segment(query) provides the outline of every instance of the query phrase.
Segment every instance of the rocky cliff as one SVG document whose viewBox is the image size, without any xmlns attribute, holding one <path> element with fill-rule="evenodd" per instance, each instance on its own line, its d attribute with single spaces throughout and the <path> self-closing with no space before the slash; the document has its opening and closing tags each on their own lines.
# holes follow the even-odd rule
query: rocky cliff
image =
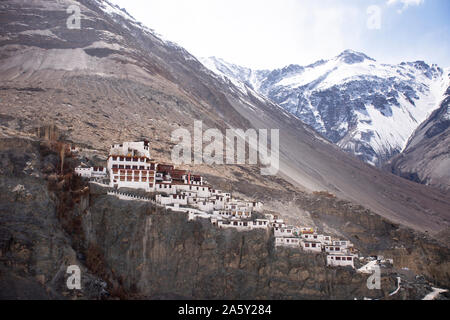
<svg viewBox="0 0 450 320">
<path fill-rule="evenodd" d="M 430 291 L 429 283 L 448 285 L 450 276 L 441 270 L 448 269 L 446 258 L 449 250 L 427 238 L 408 238 L 414 233 L 407 229 L 398 232 L 398 227 L 373 214 L 366 216 L 348 204 L 340 204 L 334 200 L 318 194 L 309 200 L 304 199 L 298 204 L 311 211 L 313 218 L 335 227 L 347 224 L 342 230 L 345 234 L 360 238 L 359 244 L 365 252 L 391 247 L 388 238 L 394 234 L 398 235 L 397 244 L 403 248 L 394 255 L 398 265 L 414 268 L 414 248 L 419 244 L 427 249 L 419 252 L 427 259 L 428 268 L 421 264 L 427 280 L 405 282 L 404 288 L 397 296 L 389 297 L 396 287 L 396 278 L 400 271 L 390 267 L 383 270 L 382 290 L 368 290 L 366 286 L 367 276 L 346 268 L 327 268 L 324 255 L 306 254 L 296 249 L 274 249 L 272 233 L 264 231 L 238 232 L 231 230 L 218 230 L 206 221 L 188 222 L 185 214 L 175 213 L 138 201 L 126 201 L 107 195 L 105 189 L 91 184 L 87 193 L 84 183 L 69 173 L 77 160 L 67 155 L 61 175 L 61 161 L 56 143 L 42 143 L 28 139 L 1 139 L 0 154 L 2 162 L 0 245 L 0 297 L 5 298 L 53 298 L 92 299 L 119 298 L 270 299 L 350 299 L 367 297 L 374 298 L 419 298 Z M 82 270 L 82 291 L 70 292 L 65 286 L 67 265 L 79 265 Z"/>
<path fill-rule="evenodd" d="M 438 109 L 432 113 L 428 119 L 421 124 L 410 139 L 405 149 L 402 153 L 390 160 L 385 166 L 386 169 L 405 178 L 421 183 L 439 188 L 447 193 L 450 189 L 450 158 L 448 154 L 450 142 L 450 86 L 446 92 L 445 98 L 440 104 Z"/>
</svg>

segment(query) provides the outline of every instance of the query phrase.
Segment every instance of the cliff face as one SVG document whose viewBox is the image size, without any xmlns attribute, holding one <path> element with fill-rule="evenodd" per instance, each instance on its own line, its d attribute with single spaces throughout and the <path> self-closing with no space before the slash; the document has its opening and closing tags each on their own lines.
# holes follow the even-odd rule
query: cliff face
<svg viewBox="0 0 450 320">
<path fill-rule="evenodd" d="M 364 206 L 389 219 L 420 231 L 440 232 L 449 226 L 450 200 L 442 193 L 380 171 L 355 159 L 324 140 L 309 127 L 283 109 L 252 91 L 242 91 L 232 83 L 222 79 L 208 70 L 194 57 L 181 47 L 160 39 L 151 31 L 105 1 L 95 0 L 24 1 L 8 0 L 2 2 L 0 28 L 3 32 L 0 43 L 0 135 L 15 135 L 33 131 L 38 126 L 53 123 L 64 132 L 65 139 L 90 148 L 105 151 L 112 142 L 141 140 L 144 136 L 151 139 L 152 157 L 168 162 L 173 144 L 170 135 L 175 130 L 181 128 L 193 129 L 193 120 L 202 120 L 205 128 L 217 128 L 223 132 L 228 128 L 280 129 L 280 168 L 278 177 L 294 185 L 297 189 L 310 191 L 325 190 Z M 79 6 L 83 17 L 81 30 L 65 29 L 68 7 L 74 4 Z M 229 179 L 238 166 L 208 166 L 208 172 Z M 255 181 L 265 184 L 270 183 L 269 178 L 258 175 Z M 41 131 L 40 136 L 52 136 L 57 133 Z"/>
<path fill-rule="evenodd" d="M 447 193 L 450 189 L 450 161 L 448 153 L 450 142 L 450 86 L 445 93 L 445 98 L 441 103 L 438 109 L 433 112 L 427 120 L 422 123 L 411 137 L 406 147 L 403 152 L 389 161 L 384 168 L 395 174 L 416 182 L 436 187 Z"/>
<path fill-rule="evenodd" d="M 188 222 L 186 214 L 149 209 L 148 204 L 130 201 L 122 201 L 110 196 L 97 194 L 91 196 L 91 205 L 83 219 L 88 243 L 101 249 L 106 269 L 118 278 L 125 291 L 149 298 L 251 299 L 326 299 L 333 298 L 348 299 L 372 295 L 366 288 L 366 278 L 349 269 L 327 269 L 324 255 L 306 254 L 298 250 L 274 249 L 272 235 L 267 231 L 237 232 L 233 230 L 220 230 L 215 228 L 207 221 Z M 386 278 L 386 285 L 382 294 L 395 290 L 395 282 Z"/>
<path fill-rule="evenodd" d="M 206 221 L 188 222 L 185 214 L 175 213 L 137 201 L 125 201 L 106 195 L 106 190 L 91 183 L 88 192 L 85 185 L 69 173 L 77 160 L 66 155 L 63 171 L 53 142 L 42 143 L 25 139 L 0 139 L 1 174 L 0 229 L 0 298 L 75 299 L 127 298 L 138 299 L 148 298 L 241 299 L 350 299 L 368 297 L 374 298 L 421 298 L 430 290 L 427 282 L 416 283 L 413 277 L 395 297 L 387 295 L 396 289 L 397 269 L 383 268 L 382 290 L 368 290 L 366 286 L 367 275 L 361 275 L 351 269 L 326 267 L 324 255 L 307 254 L 295 249 L 274 249 L 272 233 L 265 231 L 239 232 L 232 230 L 218 230 Z M 397 228 L 375 216 L 355 218 L 360 212 L 351 206 L 345 211 L 334 200 L 319 198 L 297 204 L 310 209 L 314 220 L 336 228 L 352 219 L 353 223 L 342 229 L 343 234 L 375 236 L 377 240 L 372 249 L 367 245 L 371 240 L 360 239 L 359 245 L 367 252 L 380 248 L 380 239 L 384 241 L 396 232 L 398 245 L 405 248 L 396 252 L 402 267 L 413 267 L 414 252 L 410 251 L 411 245 L 427 249 L 420 252 L 432 270 L 442 277 L 434 279 L 430 270 L 425 270 L 427 279 L 444 286 L 448 285 L 448 274 L 442 271 L 446 263 L 436 258 L 439 251 L 444 258 L 449 256 L 446 249 L 424 239 L 408 242 L 408 237 L 399 235 Z M 82 290 L 73 292 L 66 288 L 66 268 L 70 265 L 79 265 L 82 272 Z M 362 231 L 356 231 L 354 225 L 359 225 Z"/>
<path fill-rule="evenodd" d="M 95 276 L 79 261 L 77 251 L 72 247 L 74 235 L 70 235 L 65 231 L 58 213 L 58 208 L 60 201 L 53 192 L 47 189 L 49 174 L 56 171 L 58 159 L 56 155 L 47 151 L 38 141 L 11 138 L 13 139 L 0 139 L 0 290 L 0 299 L 35 299 L 96 298 L 100 297 L 105 284 L 102 280 Z M 69 291 L 66 286 L 66 270 L 69 265 L 79 265 L 83 275 L 82 281 L 83 291 L 75 293 Z"/>
</svg>

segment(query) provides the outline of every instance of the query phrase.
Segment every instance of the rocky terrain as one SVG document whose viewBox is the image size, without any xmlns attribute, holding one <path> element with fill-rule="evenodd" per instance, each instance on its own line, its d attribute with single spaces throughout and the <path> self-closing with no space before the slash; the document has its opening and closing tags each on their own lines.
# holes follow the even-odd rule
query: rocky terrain
<svg viewBox="0 0 450 320">
<path fill-rule="evenodd" d="M 253 70 L 235 65 L 213 57 L 200 60 L 213 71 L 232 80 L 243 87 L 247 86 L 282 106 L 287 111 L 299 118 L 336 145 L 366 162 L 380 167 L 393 156 L 402 151 L 413 132 L 436 108 L 443 98 L 443 94 L 448 84 L 448 78 L 444 70 L 435 65 L 429 65 L 422 61 L 403 63 L 396 65 L 389 65 L 378 62 L 364 54 L 349 49 L 330 60 L 321 60 L 307 66 L 291 65 L 275 70 Z"/>
<path fill-rule="evenodd" d="M 408 179 L 421 183 L 439 188 L 446 192 L 450 191 L 450 157 L 449 153 L 450 139 L 450 86 L 446 92 L 446 97 L 442 102 L 437 110 L 433 112 L 431 116 L 418 128 L 410 139 L 404 151 L 400 154 L 389 161 L 385 167 L 392 172 Z"/>
<path fill-rule="evenodd" d="M 192 130 L 194 118 L 203 121 L 204 128 L 213 127 L 222 130 L 229 127 L 246 129 L 251 128 L 280 129 L 280 170 L 277 178 L 285 179 L 301 190 L 308 191 L 326 190 L 340 197 L 363 205 L 384 217 L 422 231 L 439 232 L 446 229 L 449 223 L 450 201 L 447 195 L 379 171 L 342 152 L 284 109 L 251 90 L 245 92 L 228 80 L 224 80 L 207 69 L 194 57 L 177 45 L 159 38 L 153 32 L 105 1 L 83 0 L 78 3 L 82 12 L 81 29 L 66 29 L 67 7 L 73 2 L 59 1 L 35 1 L 28 3 L 17 1 L 2 1 L 0 51 L 1 91 L 0 110 L 1 132 L 8 136 L 34 131 L 36 127 L 53 123 L 64 131 L 67 139 L 105 154 L 111 142 L 136 140 L 146 137 L 151 138 L 154 155 L 159 159 L 168 159 L 173 145 L 170 139 L 171 132 L 180 127 Z M 204 171 L 233 178 L 233 168 L 225 166 L 204 167 Z M 270 184 L 273 178 L 254 178 L 256 184 Z"/>
<path fill-rule="evenodd" d="M 382 268 L 382 290 L 368 290 L 366 286 L 367 275 L 357 273 L 352 269 L 326 267 L 324 255 L 306 254 L 294 249 L 274 249 L 272 235 L 264 231 L 240 232 L 216 229 L 207 221 L 188 222 L 185 214 L 170 212 L 145 202 L 120 200 L 106 194 L 106 190 L 93 184 L 88 186 L 70 173 L 79 160 L 67 154 L 62 172 L 59 143 L 30 139 L 7 138 L 0 141 L 0 153 L 2 164 L 0 226 L 0 298 L 29 299 L 178 299 L 182 298 L 217 299 L 420 299 L 432 291 L 431 285 L 448 287 L 450 278 L 448 272 L 448 249 L 430 238 L 393 224 L 360 207 L 322 195 L 298 194 L 298 205 L 308 210 L 313 220 L 318 226 L 350 237 L 362 250 L 362 254 L 381 253 L 394 257 L 395 265 Z M 82 290 L 74 293 L 65 287 L 67 265 L 79 265 L 82 269 Z M 389 296 L 397 287 L 397 276 L 404 280 L 397 295 Z"/>
<path fill-rule="evenodd" d="M 430 291 L 429 284 L 449 287 L 447 239 L 443 236 L 450 224 L 450 200 L 445 192 L 411 182 L 363 163 L 327 141 L 297 118 L 253 90 L 242 88 L 208 70 L 194 57 L 177 45 L 159 38 L 124 12 L 101 0 L 61 1 L 8 1 L 0 3 L 0 153 L 2 161 L 0 215 L 0 283 L 1 297 L 77 298 L 75 293 L 67 291 L 63 280 L 66 266 L 71 263 L 83 266 L 83 290 L 78 298 L 182 297 L 215 298 L 219 297 L 340 298 L 384 297 L 395 288 L 396 275 L 406 267 L 427 278 L 423 284 L 410 277 L 410 287 L 397 297 L 419 298 Z M 192 129 L 194 119 L 202 120 L 205 128 L 280 128 L 280 170 L 277 176 L 261 176 L 257 165 L 184 166 L 208 177 L 208 181 L 223 189 L 265 202 L 267 208 L 294 222 L 301 221 L 355 241 L 367 255 L 384 252 L 399 262 L 386 273 L 384 292 L 367 292 L 364 278 L 349 270 L 325 269 L 321 256 L 310 259 L 289 250 L 274 252 L 269 234 L 225 234 L 199 222 L 187 223 L 185 217 L 168 213 L 137 203 L 116 200 L 74 178 L 71 170 L 77 161 L 68 155 L 61 170 L 59 155 L 62 144 L 73 143 L 84 149 L 82 156 L 85 163 L 100 164 L 106 158 L 108 147 L 115 142 L 150 139 L 152 156 L 159 161 L 169 161 L 173 144 L 169 134 L 178 127 Z M 66 29 L 67 7 L 74 3 L 81 7 L 81 30 Z M 217 275 L 230 275 L 216 284 Z M 246 273 L 251 275 L 246 282 L 242 280 Z"/>
</svg>

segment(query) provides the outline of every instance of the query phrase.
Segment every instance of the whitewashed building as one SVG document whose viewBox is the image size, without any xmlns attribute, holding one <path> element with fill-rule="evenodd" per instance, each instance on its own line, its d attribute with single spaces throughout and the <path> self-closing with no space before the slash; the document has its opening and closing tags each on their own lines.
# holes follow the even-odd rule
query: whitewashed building
<svg viewBox="0 0 450 320">
<path fill-rule="evenodd" d="M 301 240 L 301 246 L 304 251 L 311 252 L 320 253 L 322 250 L 322 246 L 320 242 L 315 242 L 303 240 L 302 242 Z"/>
<path fill-rule="evenodd" d="M 155 183 L 155 191 L 160 193 L 171 194 L 176 194 L 177 192 L 177 187 L 169 183 Z"/>
<path fill-rule="evenodd" d="M 274 236 L 277 237 L 293 237 L 293 228 L 287 227 L 283 227 L 281 228 L 274 228 Z"/>
<path fill-rule="evenodd" d="M 327 255 L 327 265 L 329 266 L 344 267 L 349 266 L 353 268 L 354 268 L 354 260 L 355 256 L 351 255 Z"/>
<path fill-rule="evenodd" d="M 301 239 L 293 237 L 276 237 L 275 240 L 275 246 L 278 247 L 282 246 L 285 247 L 295 247 L 299 248 L 300 247 Z"/>
<path fill-rule="evenodd" d="M 340 246 L 332 245 L 326 245 L 324 248 L 326 253 L 333 254 L 339 254 L 348 253 L 348 249 L 344 247 Z"/>
<path fill-rule="evenodd" d="M 111 147 L 107 163 L 107 167 L 110 177 L 110 187 L 117 188 L 126 188 L 143 189 L 146 191 L 155 191 L 156 173 L 157 164 L 152 162 L 150 158 L 149 141 L 142 141 L 140 142 L 125 142 L 121 144 L 116 144 Z"/>
<path fill-rule="evenodd" d="M 346 240 L 334 240 L 332 244 L 336 246 L 340 246 L 344 248 L 349 248 L 353 247 L 353 245 L 350 241 Z"/>
<path fill-rule="evenodd" d="M 327 236 L 319 234 L 313 234 L 305 233 L 307 234 L 302 234 L 301 237 L 306 240 L 316 241 L 320 242 L 325 245 L 329 245 L 332 243 L 331 236 Z"/>
<path fill-rule="evenodd" d="M 266 229 L 269 227 L 269 220 L 263 219 L 255 219 L 253 222 L 252 220 L 253 228 L 257 228 Z"/>
<path fill-rule="evenodd" d="M 162 205 L 170 205 L 174 204 L 183 205 L 187 205 L 187 197 L 183 195 L 178 195 L 174 194 L 165 196 L 158 194 L 160 195 L 156 195 L 156 202 Z"/>
<path fill-rule="evenodd" d="M 98 178 L 98 179 L 107 177 L 107 172 L 106 168 L 102 167 L 84 167 L 80 166 L 75 168 L 75 174 L 84 178 Z"/>
</svg>

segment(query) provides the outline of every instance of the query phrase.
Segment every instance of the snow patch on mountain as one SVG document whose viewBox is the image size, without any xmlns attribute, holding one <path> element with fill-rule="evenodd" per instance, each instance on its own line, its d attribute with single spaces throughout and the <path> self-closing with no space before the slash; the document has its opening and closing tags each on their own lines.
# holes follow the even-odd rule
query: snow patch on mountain
<svg viewBox="0 0 450 320">
<path fill-rule="evenodd" d="M 402 63 L 398 65 L 382 64 L 362 53 L 348 50 L 329 60 L 321 60 L 308 66 L 290 65 L 284 68 L 275 70 L 255 70 L 235 65 L 215 57 L 199 59 L 203 64 L 212 71 L 231 81 L 238 87 L 249 87 L 280 105 L 285 110 L 298 117 L 328 139 L 343 149 L 356 155 L 370 164 L 380 166 L 385 161 L 403 150 L 414 131 L 439 105 L 448 86 L 448 70 L 444 70 L 435 65 L 429 65 L 422 61 Z"/>
</svg>

